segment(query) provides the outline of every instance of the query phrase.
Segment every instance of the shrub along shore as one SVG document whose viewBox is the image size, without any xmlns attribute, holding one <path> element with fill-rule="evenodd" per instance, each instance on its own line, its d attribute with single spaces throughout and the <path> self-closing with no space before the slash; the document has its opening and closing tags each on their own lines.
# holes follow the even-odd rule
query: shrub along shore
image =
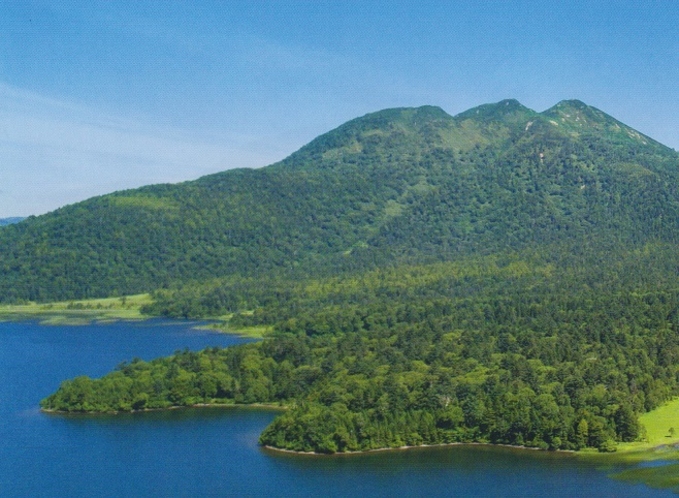
<svg viewBox="0 0 679 498">
<path fill-rule="evenodd" d="M 17 304 L 0 304 L 0 321 L 15 320 L 37 320 L 44 324 L 67 325 L 78 325 L 96 322 L 103 322 L 119 320 L 143 320 L 151 318 L 140 311 L 142 307 L 151 303 L 153 298 L 148 294 L 139 294 L 139 295 L 83 300 L 78 300 L 44 303 L 29 302 Z"/>
</svg>

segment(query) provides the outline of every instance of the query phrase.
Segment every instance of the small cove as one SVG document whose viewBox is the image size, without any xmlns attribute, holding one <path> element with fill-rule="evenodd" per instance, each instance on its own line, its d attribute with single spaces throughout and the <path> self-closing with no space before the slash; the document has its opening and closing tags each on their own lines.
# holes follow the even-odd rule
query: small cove
<svg viewBox="0 0 679 498">
<path fill-rule="evenodd" d="M 267 409 L 225 408 L 201 408 L 115 415 L 69 416 L 40 413 L 38 401 L 56 389 L 61 381 L 79 375 L 101 376 L 121 362 L 137 357 L 147 360 L 187 347 L 194 350 L 210 346 L 227 346 L 245 341 L 240 338 L 191 328 L 194 324 L 154 320 L 143 322 L 77 326 L 43 326 L 33 322 L 0 322 L 0 438 L 0 496 L 280 496 L 284 495 L 371 496 L 417 495 L 438 496 L 583 496 L 676 496 L 671 493 L 611 479 L 604 470 L 569 455 L 484 446 L 460 446 L 410 449 L 355 455 L 322 456 L 296 455 L 267 451 L 256 444 L 259 433 L 278 413 Z"/>
</svg>

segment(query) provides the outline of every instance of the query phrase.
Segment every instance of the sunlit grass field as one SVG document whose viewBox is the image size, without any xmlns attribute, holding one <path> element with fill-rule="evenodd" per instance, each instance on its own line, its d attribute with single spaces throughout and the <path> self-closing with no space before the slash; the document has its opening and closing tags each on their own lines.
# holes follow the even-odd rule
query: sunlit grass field
<svg viewBox="0 0 679 498">
<path fill-rule="evenodd" d="M 665 404 L 650 412 L 644 414 L 640 416 L 639 421 L 644 427 L 646 432 L 646 436 L 643 441 L 631 443 L 620 443 L 618 446 L 618 452 L 631 453 L 651 450 L 665 458 L 667 457 L 668 447 L 679 443 L 679 397 Z M 677 453 L 672 450 L 671 453 Z"/>
<path fill-rule="evenodd" d="M 654 447 L 665 444 L 672 444 L 679 443 L 679 399 L 675 399 L 653 411 L 645 414 L 640 417 L 640 421 L 646 429 L 647 433 L 648 444 Z"/>
<path fill-rule="evenodd" d="M 622 471 L 614 471 L 612 477 L 629 482 L 642 483 L 655 488 L 670 489 L 679 493 L 679 463 L 675 463 L 679 458 L 679 438 L 679 397 L 651 411 L 640 416 L 640 421 L 646 432 L 646 436 L 643 441 L 618 444 L 617 452 L 603 455 L 595 453 L 583 453 L 582 456 L 588 458 L 600 458 L 602 467 L 613 470 L 616 464 L 640 464 Z M 655 462 L 649 465 L 641 462 Z"/>
</svg>

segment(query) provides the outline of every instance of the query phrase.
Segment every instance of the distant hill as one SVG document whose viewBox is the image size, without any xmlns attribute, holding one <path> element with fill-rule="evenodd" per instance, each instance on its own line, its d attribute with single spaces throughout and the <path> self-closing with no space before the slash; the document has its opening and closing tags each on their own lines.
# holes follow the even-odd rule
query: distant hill
<svg viewBox="0 0 679 498">
<path fill-rule="evenodd" d="M 4 226 L 17 223 L 25 219 L 26 218 L 20 217 L 11 217 L 7 218 L 0 218 L 0 226 Z"/>
<path fill-rule="evenodd" d="M 558 241 L 586 239 L 635 246 L 650 240 L 676 241 L 679 233 L 679 154 L 580 101 L 564 101 L 539 114 L 512 99 L 475 108 L 453 117 L 436 107 L 389 109 L 357 118 L 321 136 L 280 162 L 264 168 L 231 170 L 177 185 L 155 185 L 93 198 L 11 226 L 0 233 L 0 299 L 4 301 L 67 299 L 129 294 L 218 277 L 255 277 L 265 275 L 331 275 L 394 264 L 449 260 L 471 254 L 489 254 L 510 248 L 515 250 Z"/>
</svg>

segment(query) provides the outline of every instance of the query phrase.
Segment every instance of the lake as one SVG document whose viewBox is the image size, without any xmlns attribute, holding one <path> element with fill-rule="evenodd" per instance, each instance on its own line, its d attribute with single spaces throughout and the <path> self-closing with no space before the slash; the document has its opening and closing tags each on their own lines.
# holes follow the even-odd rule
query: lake
<svg viewBox="0 0 679 498">
<path fill-rule="evenodd" d="M 194 350 L 209 346 L 230 346 L 244 341 L 236 337 L 192 329 L 191 323 L 154 320 L 147 322 L 81 326 L 42 326 L 34 322 L 0 323 L 0 497 L 27 496 L 351 496 L 581 496 L 626 497 L 676 496 L 669 492 L 619 482 L 608 477 L 606 472 L 570 455 L 480 446 L 459 446 L 392 451 L 358 455 L 318 456 L 284 454 L 261 449 L 257 444 L 258 435 L 277 414 L 271 411 L 237 408 L 205 408 L 117 415 L 69 416 L 40 413 L 37 403 L 56 389 L 62 380 L 79 375 L 101 376 L 121 362 L 137 357 L 148 360 L 187 347 Z"/>
</svg>

